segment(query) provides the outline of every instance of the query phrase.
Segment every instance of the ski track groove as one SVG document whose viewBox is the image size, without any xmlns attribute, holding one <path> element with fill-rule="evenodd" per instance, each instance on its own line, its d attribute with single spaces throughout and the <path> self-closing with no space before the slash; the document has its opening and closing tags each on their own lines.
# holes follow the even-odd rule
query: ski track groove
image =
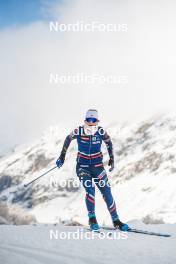
<svg viewBox="0 0 176 264">
<path fill-rule="evenodd" d="M 62 255 L 60 255 L 61 252 L 54 250 L 50 250 L 38 248 L 29 247 L 21 246 L 17 246 L 12 244 L 8 244 L 10 245 L 0 246 L 0 250 L 1 249 L 12 252 L 18 255 L 25 257 L 34 259 L 36 261 L 37 258 L 37 263 L 48 263 L 52 261 L 52 264 L 56 264 L 60 263 L 67 264 L 72 262 L 73 258 L 75 258 L 75 255 L 70 255 L 70 253 L 69 252 L 69 256 L 65 254 L 64 255 L 62 251 Z M 79 263 L 83 263 L 83 264 L 87 263 L 87 260 L 82 257 L 79 256 L 79 259 L 76 261 L 79 261 Z M 97 261 L 96 261 L 96 263 L 101 263 Z"/>
<path fill-rule="evenodd" d="M 0 249 L 1 253 L 4 252 L 4 253 L 1 259 L 2 259 L 2 262 L 0 263 L 7 264 L 13 264 L 15 259 L 15 261 L 18 260 L 18 264 L 22 264 L 26 263 L 27 264 L 31 262 L 32 259 L 32 264 L 41 264 L 41 261 L 38 261 L 31 256 L 30 255 L 30 259 L 26 256 L 21 254 L 21 253 L 11 250 L 10 251 L 10 256 L 11 256 L 9 259 L 9 249 L 8 249 L 5 247 L 1 246 Z"/>
<path fill-rule="evenodd" d="M 26 256 L 29 260 L 29 262 L 31 258 L 38 261 L 38 263 L 49 263 L 49 262 L 53 264 L 63 263 L 64 264 L 70 263 L 71 259 L 71 258 L 62 254 L 63 255 L 59 255 L 59 251 L 57 256 L 51 252 L 49 253 L 50 252 L 44 253 L 47 251 L 45 250 L 44 250 L 45 252 L 40 251 L 33 248 L 32 250 L 28 249 L 17 246 L 5 245 L 7 246 L 1 246 L 2 249 L 12 252 L 16 254 L 17 253 L 26 258 Z"/>
</svg>

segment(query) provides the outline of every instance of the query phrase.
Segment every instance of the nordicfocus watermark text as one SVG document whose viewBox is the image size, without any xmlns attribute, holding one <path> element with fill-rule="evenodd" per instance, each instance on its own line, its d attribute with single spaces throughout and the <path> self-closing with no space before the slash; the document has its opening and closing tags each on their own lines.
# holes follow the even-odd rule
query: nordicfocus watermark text
<svg viewBox="0 0 176 264">
<path fill-rule="evenodd" d="M 114 239 L 118 239 L 118 240 L 122 239 L 124 240 L 128 238 L 128 233 L 126 232 L 96 232 L 87 230 L 84 228 L 77 228 L 77 230 L 73 231 L 60 231 L 56 229 L 56 230 L 51 229 L 49 233 L 49 236 L 50 240 L 54 240 L 52 239 L 59 240 L 79 240 L 88 239 L 86 240 L 95 239 L 107 239 L 111 240 Z"/>
<path fill-rule="evenodd" d="M 87 23 L 83 21 L 77 21 L 74 23 L 60 23 L 57 21 L 50 21 L 49 24 L 49 28 L 50 32 L 126 32 L 128 31 L 128 27 L 127 24 L 120 24 L 108 23 L 106 24 L 99 21 L 92 21 Z"/>
<path fill-rule="evenodd" d="M 128 76 L 126 75 L 110 75 L 94 74 L 89 74 L 89 75 L 84 73 L 68 74 L 62 74 L 62 75 L 55 73 L 57 74 L 50 73 L 49 76 L 49 82 L 52 84 L 63 84 L 61 85 L 68 84 L 99 84 L 103 85 L 104 84 L 127 84 L 128 82 Z"/>
<path fill-rule="evenodd" d="M 107 127 L 104 131 L 101 127 L 100 130 L 98 130 L 102 136 L 103 135 L 107 132 L 113 138 L 119 136 L 122 132 L 122 130 L 124 135 L 128 134 L 128 127 L 118 126 L 113 126 L 111 127 Z M 50 127 L 48 131 L 47 131 L 43 134 L 43 138 L 47 140 L 49 133 L 52 137 L 54 135 L 56 138 L 59 134 L 60 137 L 64 137 L 68 135 L 68 131 L 68 127 L 63 127 L 54 126 Z M 77 135 L 79 130 L 75 129 L 73 131 L 73 129 L 69 131 L 69 132 L 74 134 Z M 96 127 L 93 127 L 92 130 L 92 132 L 96 131 Z M 80 133 L 83 131 L 81 128 Z M 88 130 L 86 127 L 85 130 Z M 84 135 L 84 133 L 80 134 L 83 135 Z"/>
<path fill-rule="evenodd" d="M 72 191 L 76 191 L 82 187 L 81 182 L 83 179 L 82 177 L 85 175 L 81 175 L 83 176 L 79 178 L 72 178 L 66 179 L 62 178 L 62 179 L 55 176 L 50 177 L 49 182 L 49 184 L 50 188 L 62 191 L 63 190 Z M 117 179 L 108 179 L 107 181 L 107 176 L 105 175 L 104 179 L 94 178 L 91 179 L 93 180 L 85 180 L 84 183 L 84 187 L 93 187 L 96 185 L 100 187 L 111 186 L 115 186 L 116 180 Z M 46 183 L 46 186 L 48 186 L 48 183 Z M 84 174 L 84 170 L 83 173 Z M 105 173 L 105 170 L 104 171 Z"/>
</svg>

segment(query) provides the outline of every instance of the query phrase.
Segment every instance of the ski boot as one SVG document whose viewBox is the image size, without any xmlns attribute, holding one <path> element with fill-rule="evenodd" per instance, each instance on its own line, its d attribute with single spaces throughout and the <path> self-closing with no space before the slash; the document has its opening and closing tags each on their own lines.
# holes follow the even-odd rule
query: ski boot
<svg viewBox="0 0 176 264">
<path fill-rule="evenodd" d="M 95 215 L 89 215 L 89 225 L 91 230 L 94 231 L 99 231 L 100 229 L 100 228 L 97 222 Z"/>
<path fill-rule="evenodd" d="M 128 225 L 124 223 L 123 223 L 118 219 L 114 220 L 113 219 L 113 224 L 115 229 L 120 229 L 122 231 L 128 231 L 130 229 Z"/>
</svg>

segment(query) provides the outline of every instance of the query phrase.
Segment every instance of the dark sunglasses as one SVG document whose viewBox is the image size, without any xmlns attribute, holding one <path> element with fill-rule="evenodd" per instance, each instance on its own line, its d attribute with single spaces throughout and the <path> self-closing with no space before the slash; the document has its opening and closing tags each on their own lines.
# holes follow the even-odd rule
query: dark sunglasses
<svg viewBox="0 0 176 264">
<path fill-rule="evenodd" d="M 96 118 L 92 118 L 90 117 L 91 118 L 86 118 L 86 121 L 89 123 L 96 123 L 98 120 Z"/>
</svg>

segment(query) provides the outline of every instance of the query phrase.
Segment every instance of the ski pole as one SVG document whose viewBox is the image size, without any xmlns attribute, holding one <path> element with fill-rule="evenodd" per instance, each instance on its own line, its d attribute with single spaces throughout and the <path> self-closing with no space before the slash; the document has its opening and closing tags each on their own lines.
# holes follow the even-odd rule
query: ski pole
<svg viewBox="0 0 176 264">
<path fill-rule="evenodd" d="M 39 176 L 33 180 L 26 184 L 24 184 L 24 187 L 26 187 L 34 182 L 40 178 L 47 174 L 51 171 L 57 168 L 57 166 L 56 166 L 52 168 L 46 172 Z"/>
</svg>

